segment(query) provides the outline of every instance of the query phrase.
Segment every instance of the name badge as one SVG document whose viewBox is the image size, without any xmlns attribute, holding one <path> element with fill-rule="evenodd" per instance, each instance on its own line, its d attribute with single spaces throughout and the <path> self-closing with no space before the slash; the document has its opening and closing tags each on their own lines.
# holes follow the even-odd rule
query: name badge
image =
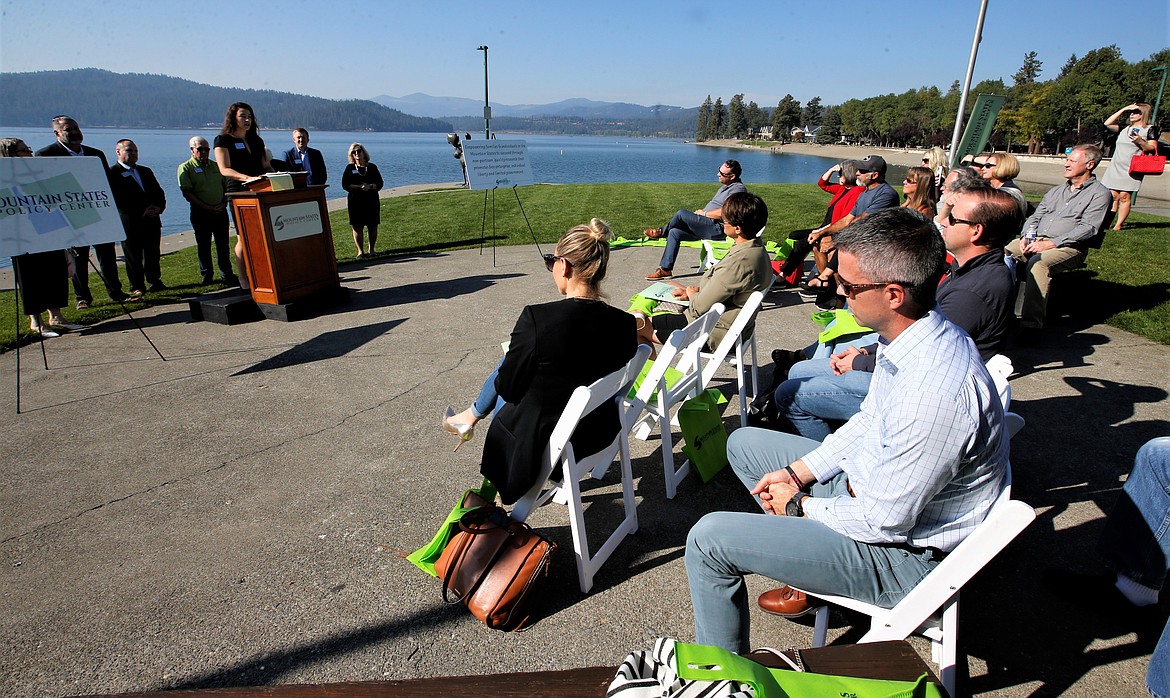
<svg viewBox="0 0 1170 698">
<path fill-rule="evenodd" d="M 204 169 L 200 168 L 195 168 L 194 171 L 196 173 L 202 173 Z"/>
<path fill-rule="evenodd" d="M 234 145 L 236 149 L 245 149 L 245 144 L 242 142 L 238 142 Z"/>
</svg>

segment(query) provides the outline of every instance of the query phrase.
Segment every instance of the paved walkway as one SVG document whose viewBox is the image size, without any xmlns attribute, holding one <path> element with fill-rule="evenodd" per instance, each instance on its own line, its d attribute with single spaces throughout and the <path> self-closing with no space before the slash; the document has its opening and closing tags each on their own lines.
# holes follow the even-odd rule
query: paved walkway
<svg viewBox="0 0 1170 698">
<path fill-rule="evenodd" d="M 438 428 L 443 408 L 467 404 L 494 363 L 522 304 L 556 298 L 554 288 L 533 246 L 485 251 L 467 250 L 353 263 L 340 270 L 353 302 L 331 314 L 293 324 L 265 321 L 231 327 L 190 321 L 185 305 L 154 306 L 134 316 L 168 360 L 162 362 L 125 316 L 45 343 L 48 371 L 36 346 L 21 351 L 21 415 L 15 415 L 11 390 L 0 427 L 0 590 L 0 695 L 35 696 L 184 687 L 348 681 L 605 665 L 663 635 L 694 639 L 682 553 L 687 529 L 708 510 L 752 508 L 750 500 L 727 471 L 705 485 L 689 477 L 674 500 L 666 501 L 657 440 L 634 445 L 641 528 L 603 568 L 591 595 L 578 593 L 565 510 L 546 506 L 531 521 L 561 545 L 536 622 L 523 634 L 492 632 L 441 600 L 437 583 L 396 556 L 425 543 L 462 490 L 475 484 L 482 435 L 453 455 L 454 440 Z M 1103 325 L 1058 317 L 1039 344 L 1011 353 L 1020 374 L 1013 379 L 1014 406 L 1029 422 L 1014 443 L 1015 495 L 1038 509 L 1038 521 L 964 592 L 962 627 L 974 693 L 985 695 L 1137 695 L 1156 634 L 1096 609 L 1096 599 L 1072 606 L 1046 593 L 1040 577 L 1047 566 L 1094 572 L 1091 545 L 1141 442 L 1170 432 L 1164 347 Z M 812 335 L 811 307 L 789 291 L 770 298 L 758 322 L 761 349 L 802 346 Z M 660 251 L 635 248 L 615 251 L 606 290 L 615 306 L 643 287 Z M 753 645 L 808 646 L 812 627 L 752 612 Z M 611 479 L 589 490 L 591 526 L 612 522 L 618 505 Z M 0 383 L 16 385 L 14 354 L 0 360 Z M 832 636 L 850 642 L 860 635 L 839 615 Z M 752 578 L 752 597 L 770 585 Z"/>
</svg>

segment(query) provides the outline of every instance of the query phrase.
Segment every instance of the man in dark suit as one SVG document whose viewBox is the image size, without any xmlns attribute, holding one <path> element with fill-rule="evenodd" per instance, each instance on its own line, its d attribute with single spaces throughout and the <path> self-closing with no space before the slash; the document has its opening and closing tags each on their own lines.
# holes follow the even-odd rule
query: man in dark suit
<svg viewBox="0 0 1170 698">
<path fill-rule="evenodd" d="M 138 165 L 138 148 L 132 140 L 124 139 L 116 143 L 117 164 L 109 168 L 109 177 L 114 197 L 126 234 L 122 246 L 131 290 L 130 299 L 141 300 L 149 283 L 149 291 L 159 291 L 166 288 L 161 279 L 160 265 L 161 225 L 160 216 L 166 206 L 165 195 L 154 174 L 148 167 Z"/>
<path fill-rule="evenodd" d="M 295 147 L 284 152 L 283 159 L 291 172 L 308 171 L 307 185 L 325 185 L 327 180 L 327 170 L 321 151 L 308 147 L 309 139 L 309 132 L 303 128 L 298 128 L 293 131 L 293 140 Z"/>
<path fill-rule="evenodd" d="M 75 119 L 65 115 L 53 117 L 52 127 L 57 138 L 55 142 L 37 151 L 35 155 L 39 157 L 60 157 L 83 156 L 99 158 L 104 170 L 108 170 L 108 163 L 104 153 L 100 150 L 83 145 L 83 134 Z M 94 245 L 103 280 L 110 298 L 116 301 L 126 300 L 127 296 L 122 290 L 118 271 L 116 250 L 113 242 Z M 88 308 L 93 301 L 88 283 L 89 247 L 69 249 L 74 258 L 74 273 L 72 279 L 79 310 Z"/>
</svg>

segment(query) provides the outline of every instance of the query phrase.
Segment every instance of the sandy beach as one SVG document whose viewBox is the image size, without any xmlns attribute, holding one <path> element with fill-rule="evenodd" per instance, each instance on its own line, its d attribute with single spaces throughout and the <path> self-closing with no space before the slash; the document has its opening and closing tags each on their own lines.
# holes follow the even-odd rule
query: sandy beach
<svg viewBox="0 0 1170 698">
<path fill-rule="evenodd" d="M 775 152 L 841 159 L 860 159 L 869 154 L 877 154 L 883 157 L 888 164 L 908 167 L 920 164 L 923 151 L 916 149 L 896 149 L 801 143 L 791 143 L 774 146 Z M 1021 164 L 1021 174 L 1015 180 L 1026 192 L 1039 194 L 1064 181 L 1063 170 L 1064 156 L 1029 156 L 1016 154 Z M 1170 208 L 1170 176 L 1147 177 L 1139 194 L 1137 210 L 1144 210 L 1166 216 L 1168 212 L 1152 210 Z M 735 140 L 726 139 L 703 142 L 696 145 L 762 150 L 770 148 L 744 145 Z M 1103 172 L 1110 161 L 1106 158 L 1098 168 Z M 745 181 L 751 181 L 748 177 L 745 172 Z M 1143 201 L 1148 208 L 1142 208 Z"/>
</svg>

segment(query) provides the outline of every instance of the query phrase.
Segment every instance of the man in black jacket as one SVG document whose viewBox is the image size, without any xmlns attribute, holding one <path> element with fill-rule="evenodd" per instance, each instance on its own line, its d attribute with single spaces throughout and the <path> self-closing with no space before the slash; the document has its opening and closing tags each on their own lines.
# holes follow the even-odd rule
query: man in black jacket
<svg viewBox="0 0 1170 698">
<path fill-rule="evenodd" d="M 53 117 L 52 127 L 57 138 L 55 142 L 35 152 L 36 157 L 59 157 L 86 156 L 99 158 L 104 170 L 108 170 L 108 163 L 104 153 L 100 150 L 83 145 L 83 134 L 77 122 L 66 114 Z M 111 299 L 121 301 L 127 298 L 122 289 L 118 271 L 116 250 L 113 242 L 94 245 L 104 283 Z M 94 301 L 88 285 L 89 247 L 69 249 L 74 258 L 74 273 L 72 280 L 79 310 L 87 308 Z"/>
<path fill-rule="evenodd" d="M 303 128 L 298 128 L 293 131 L 293 140 L 295 147 L 288 150 L 283 154 L 283 159 L 288 166 L 290 171 L 295 172 L 303 171 L 308 172 L 307 185 L 325 185 L 327 180 L 327 168 L 322 154 L 319 150 L 308 147 L 309 135 L 307 130 Z"/>
<path fill-rule="evenodd" d="M 147 289 L 148 282 L 150 291 L 158 291 L 166 288 L 161 279 L 160 265 L 161 225 L 160 216 L 166 206 L 165 195 L 154 174 L 148 167 L 138 165 L 138 148 L 132 140 L 124 139 L 116 143 L 117 164 L 109 168 L 109 179 L 126 235 L 122 245 L 131 290 L 130 299 L 140 300 Z"/>
</svg>

